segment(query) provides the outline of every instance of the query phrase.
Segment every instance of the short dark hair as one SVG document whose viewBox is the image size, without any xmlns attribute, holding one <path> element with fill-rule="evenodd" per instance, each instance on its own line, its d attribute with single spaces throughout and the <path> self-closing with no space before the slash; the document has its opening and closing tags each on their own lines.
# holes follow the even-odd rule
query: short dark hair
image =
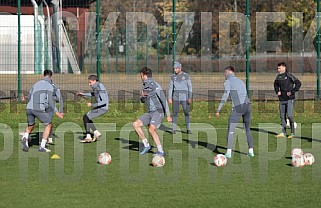
<svg viewBox="0 0 321 208">
<path fill-rule="evenodd" d="M 233 72 L 235 72 L 235 70 L 233 66 L 229 66 L 225 68 L 225 70 L 229 70 Z"/>
<path fill-rule="evenodd" d="M 92 80 L 99 81 L 98 77 L 95 75 L 90 75 L 89 77 L 88 75 L 88 80 Z"/>
<path fill-rule="evenodd" d="M 146 77 L 152 77 L 152 70 L 147 67 L 145 67 L 141 69 L 140 72 L 141 74 L 146 75 L 148 76 Z"/>
<path fill-rule="evenodd" d="M 286 67 L 286 63 L 284 62 L 279 62 L 277 66 L 282 66 Z"/>
<path fill-rule="evenodd" d="M 53 74 L 51 70 L 44 70 L 44 71 L 43 75 L 46 76 L 52 77 L 52 73 Z"/>
</svg>

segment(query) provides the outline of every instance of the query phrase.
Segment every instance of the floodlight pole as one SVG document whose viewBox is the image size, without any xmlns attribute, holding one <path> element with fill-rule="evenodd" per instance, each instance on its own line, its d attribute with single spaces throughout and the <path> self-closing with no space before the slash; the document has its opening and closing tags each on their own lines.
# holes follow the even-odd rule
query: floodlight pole
<svg viewBox="0 0 321 208">
<path fill-rule="evenodd" d="M 250 0 L 246 0 L 246 85 L 247 93 L 249 96 L 250 78 L 249 80 L 250 68 L 250 50 L 251 46 L 250 35 Z"/>
<path fill-rule="evenodd" d="M 101 67 L 101 49 L 101 45 L 100 28 L 100 0 L 96 0 L 96 42 L 96 54 L 97 52 L 96 61 L 96 71 L 98 79 L 100 79 Z"/>
<path fill-rule="evenodd" d="M 18 89 L 17 96 L 19 103 L 21 100 L 21 0 L 18 0 L 18 78 L 17 76 L 18 84 Z"/>
<path fill-rule="evenodd" d="M 320 99 L 320 0 L 317 0 L 317 99 Z"/>
</svg>

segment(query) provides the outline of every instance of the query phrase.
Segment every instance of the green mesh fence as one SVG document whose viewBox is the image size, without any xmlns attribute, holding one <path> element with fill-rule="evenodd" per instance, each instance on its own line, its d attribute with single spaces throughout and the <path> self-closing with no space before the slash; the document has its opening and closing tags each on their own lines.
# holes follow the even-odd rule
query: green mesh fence
<svg viewBox="0 0 321 208">
<path fill-rule="evenodd" d="M 194 1 L 174 0 L 157 1 L 153 0 L 101 1 L 87 0 L 41 1 L 21 0 L 18 8 L 19 1 L 0 0 L 0 54 L 1 98 L 17 97 L 19 93 L 28 90 L 37 79 L 41 78 L 44 68 L 55 71 L 54 80 L 67 95 L 71 91 L 88 90 L 87 79 L 88 74 L 99 74 L 103 83 L 107 86 L 111 99 L 118 99 L 120 95 L 130 99 L 134 96 L 133 91 L 140 88 L 141 82 L 137 72 L 146 65 L 153 70 L 155 78 L 166 90 L 172 70 L 173 59 L 180 61 L 184 70 L 192 76 L 195 99 L 205 100 L 219 97 L 224 79 L 223 71 L 226 66 L 232 65 L 236 68 L 238 76 L 247 81 L 253 99 L 276 99 L 273 90 L 273 84 L 277 71 L 277 63 L 283 61 L 287 63 L 288 69 L 303 82 L 300 98 L 313 99 L 319 96 L 318 34 L 317 30 L 319 22 L 317 15 L 319 1 L 261 0 Z"/>
</svg>

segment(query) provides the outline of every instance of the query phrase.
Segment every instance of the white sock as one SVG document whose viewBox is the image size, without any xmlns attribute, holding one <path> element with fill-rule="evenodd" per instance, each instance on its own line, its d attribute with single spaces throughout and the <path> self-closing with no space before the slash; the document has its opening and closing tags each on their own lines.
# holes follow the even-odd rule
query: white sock
<svg viewBox="0 0 321 208">
<path fill-rule="evenodd" d="M 249 153 L 253 153 L 253 148 L 249 148 Z"/>
<path fill-rule="evenodd" d="M 147 139 L 143 139 L 142 141 L 144 145 L 144 147 L 149 147 L 150 145 Z"/>
<path fill-rule="evenodd" d="M 42 139 L 41 143 L 41 147 L 44 148 L 45 148 L 45 147 L 47 140 L 46 139 Z"/>
<path fill-rule="evenodd" d="M 49 137 L 51 138 L 48 138 L 48 142 L 52 143 L 53 142 L 53 138 Z"/>
<path fill-rule="evenodd" d="M 232 149 L 231 151 L 231 149 L 227 149 L 226 155 L 227 154 L 231 154 Z"/>
<path fill-rule="evenodd" d="M 91 138 L 91 134 L 87 134 L 86 137 L 87 138 Z"/>
<path fill-rule="evenodd" d="M 100 133 L 98 130 L 96 130 L 95 129 L 94 134 Z"/>
<path fill-rule="evenodd" d="M 164 152 L 162 146 L 163 145 L 157 145 L 157 150 L 160 152 Z"/>
<path fill-rule="evenodd" d="M 29 136 L 29 133 L 25 132 L 23 135 L 23 138 L 27 138 L 28 140 Z"/>
</svg>

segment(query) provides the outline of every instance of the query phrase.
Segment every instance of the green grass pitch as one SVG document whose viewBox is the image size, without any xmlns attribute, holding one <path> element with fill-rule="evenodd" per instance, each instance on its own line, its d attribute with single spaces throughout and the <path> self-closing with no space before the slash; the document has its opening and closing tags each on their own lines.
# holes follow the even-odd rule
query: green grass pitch
<svg viewBox="0 0 321 208">
<path fill-rule="evenodd" d="M 83 131 L 82 116 L 88 109 L 85 103 L 68 103 L 64 119 L 54 118 L 55 145 L 50 147 L 52 153 L 38 153 L 37 134 L 33 134 L 33 145 L 28 153 L 22 152 L 19 133 L 24 129 L 26 118 L 23 104 L 2 104 L 0 118 L 0 207 L 131 207 L 320 207 L 321 181 L 321 135 L 320 102 L 316 101 L 296 102 L 295 120 L 299 125 L 296 132 L 297 138 L 291 139 L 276 139 L 274 135 L 281 130 L 277 102 L 253 102 L 252 107 L 252 130 L 255 146 L 255 158 L 247 157 L 247 142 L 241 124 L 236 132 L 235 151 L 225 167 L 214 167 L 213 162 L 214 155 L 225 152 L 227 123 L 230 105 L 224 106 L 220 119 L 215 117 L 215 105 L 204 102 L 195 102 L 191 111 L 192 135 L 179 132 L 174 136 L 163 130 L 158 131 L 167 154 L 165 167 L 159 168 L 151 167 L 152 153 L 140 156 L 138 151 L 139 140 L 130 123 L 144 112 L 143 106 L 128 103 L 124 106 L 117 103 L 111 103 L 109 113 L 95 120 L 99 129 L 104 135 L 97 143 L 84 144 L 78 143 Z M 315 158 L 315 164 L 297 169 L 291 166 L 291 149 L 295 147 L 302 147 L 303 151 L 312 153 Z M 97 163 L 98 154 L 107 150 L 112 155 L 112 164 L 104 166 Z M 178 124 L 185 131 L 184 116 L 181 111 Z M 58 154 L 60 159 L 49 159 L 54 154 Z M 42 128 L 37 127 L 34 132 L 41 132 Z M 164 128 L 172 126 L 165 122 Z M 151 137 L 148 141 L 153 144 Z"/>
</svg>

